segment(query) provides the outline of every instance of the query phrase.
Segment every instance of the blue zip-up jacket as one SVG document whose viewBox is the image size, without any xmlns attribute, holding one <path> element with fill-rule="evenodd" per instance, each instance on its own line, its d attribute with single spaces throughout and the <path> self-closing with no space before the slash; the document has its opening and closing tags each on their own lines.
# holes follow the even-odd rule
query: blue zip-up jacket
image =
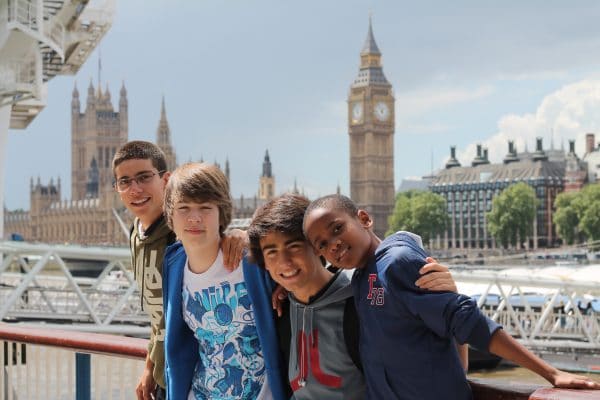
<svg viewBox="0 0 600 400">
<path fill-rule="evenodd" d="M 187 257 L 181 242 L 177 242 L 167 248 L 165 255 L 163 267 L 163 300 L 166 332 L 165 337 L 165 377 L 167 389 L 167 400 L 186 400 L 191 386 L 195 367 L 199 359 L 199 349 L 197 340 L 183 318 L 182 309 L 182 296 L 183 274 Z M 242 267 L 247 291 L 253 306 L 256 326 L 263 354 L 268 381 L 274 400 L 286 400 L 285 390 L 287 377 L 282 376 L 282 362 L 271 304 L 271 295 L 273 288 L 273 283 L 268 274 L 264 269 L 252 264 L 244 258 Z"/>
<path fill-rule="evenodd" d="M 438 399 L 471 399 L 472 395 L 456 349 L 455 339 L 461 343 L 469 343 L 479 349 L 487 351 L 492 334 L 501 327 L 483 315 L 470 297 L 450 292 L 432 292 L 418 288 L 414 283 L 420 277 L 419 270 L 425 264 L 427 255 L 411 234 L 400 232 L 387 238 L 379 245 L 374 256 L 365 267 L 356 271 L 352 281 L 354 296 L 360 321 L 360 352 L 367 384 L 367 399 L 413 399 L 417 400 Z"/>
</svg>

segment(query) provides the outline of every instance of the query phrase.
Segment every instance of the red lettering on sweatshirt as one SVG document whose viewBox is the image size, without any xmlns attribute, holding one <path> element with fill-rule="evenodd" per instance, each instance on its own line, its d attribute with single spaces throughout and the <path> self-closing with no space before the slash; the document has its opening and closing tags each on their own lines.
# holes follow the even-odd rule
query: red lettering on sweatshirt
<svg viewBox="0 0 600 400">
<path fill-rule="evenodd" d="M 329 374 L 323 371 L 320 365 L 320 358 L 318 342 L 318 330 L 315 328 L 307 340 L 304 330 L 299 332 L 297 353 L 297 360 L 299 367 L 299 373 L 290 383 L 294 392 L 303 387 L 308 377 L 308 367 L 309 363 L 308 356 L 310 353 L 310 370 L 315 379 L 322 385 L 334 388 L 340 388 L 342 383 L 342 377 Z"/>
<path fill-rule="evenodd" d="M 384 287 L 375 287 L 375 283 L 377 280 L 377 274 L 369 274 L 368 280 L 369 282 L 369 291 L 366 298 L 371 301 L 370 304 L 379 306 L 384 305 Z"/>
</svg>

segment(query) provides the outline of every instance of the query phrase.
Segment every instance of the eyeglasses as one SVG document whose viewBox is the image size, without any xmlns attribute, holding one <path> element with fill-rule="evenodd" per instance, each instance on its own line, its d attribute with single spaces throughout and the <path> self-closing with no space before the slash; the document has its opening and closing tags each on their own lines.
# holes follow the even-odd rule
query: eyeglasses
<svg viewBox="0 0 600 400">
<path fill-rule="evenodd" d="M 129 190 L 134 180 L 139 186 L 143 186 L 149 184 L 153 179 L 157 175 L 161 176 L 166 171 L 162 170 L 157 172 L 144 172 L 137 175 L 131 178 L 128 177 L 118 178 L 114 184 L 115 189 L 120 193 L 125 192 Z"/>
</svg>

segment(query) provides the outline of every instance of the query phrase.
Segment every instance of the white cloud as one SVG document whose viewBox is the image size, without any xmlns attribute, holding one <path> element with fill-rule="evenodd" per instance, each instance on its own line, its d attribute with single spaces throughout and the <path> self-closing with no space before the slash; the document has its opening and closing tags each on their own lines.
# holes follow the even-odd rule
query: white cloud
<svg viewBox="0 0 600 400">
<path fill-rule="evenodd" d="M 544 141 L 544 149 L 550 148 L 552 138 L 556 149 L 564 143 L 566 148 L 568 140 L 576 140 L 576 153 L 582 157 L 585 147 L 585 134 L 589 132 L 600 132 L 600 80 L 588 79 L 567 85 L 545 97 L 534 113 L 519 115 L 511 114 L 501 117 L 498 123 L 498 131 L 491 137 L 480 142 L 483 146 L 488 148 L 490 161 L 495 162 L 500 162 L 507 152 L 507 140 L 513 140 L 519 152 L 527 148 L 531 151 L 535 146 L 535 137 L 542 137 Z M 463 165 L 469 165 L 476 152 L 476 143 L 472 143 L 465 149 L 458 152 L 458 158 Z"/>
</svg>

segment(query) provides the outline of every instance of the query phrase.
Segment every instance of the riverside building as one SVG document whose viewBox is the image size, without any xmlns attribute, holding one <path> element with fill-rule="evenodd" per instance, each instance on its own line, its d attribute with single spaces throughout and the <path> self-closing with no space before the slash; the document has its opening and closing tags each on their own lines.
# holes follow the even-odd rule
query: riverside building
<svg viewBox="0 0 600 400">
<path fill-rule="evenodd" d="M 535 151 L 518 153 L 513 142 L 508 142 L 508 152 L 501 163 L 490 164 L 487 150 L 478 145 L 476 155 L 469 166 L 462 166 L 456 158 L 455 147 L 451 147 L 451 155 L 444 168 L 432 177 L 430 190 L 446 198 L 449 223 L 445 233 L 431 243 L 438 249 L 461 251 L 495 249 L 498 245 L 487 229 L 486 213 L 491 210 L 493 199 L 509 186 L 523 181 L 534 188 L 536 196 L 539 202 L 533 223 L 533 234 L 524 241 L 529 248 L 548 247 L 558 245 L 559 241 L 553 221 L 553 206 L 557 195 L 564 191 L 578 191 L 588 180 L 587 163 L 579 158 L 575 152 L 575 142 L 570 140 L 568 151 L 551 149 L 543 150 L 542 138 L 537 138 Z"/>
</svg>

